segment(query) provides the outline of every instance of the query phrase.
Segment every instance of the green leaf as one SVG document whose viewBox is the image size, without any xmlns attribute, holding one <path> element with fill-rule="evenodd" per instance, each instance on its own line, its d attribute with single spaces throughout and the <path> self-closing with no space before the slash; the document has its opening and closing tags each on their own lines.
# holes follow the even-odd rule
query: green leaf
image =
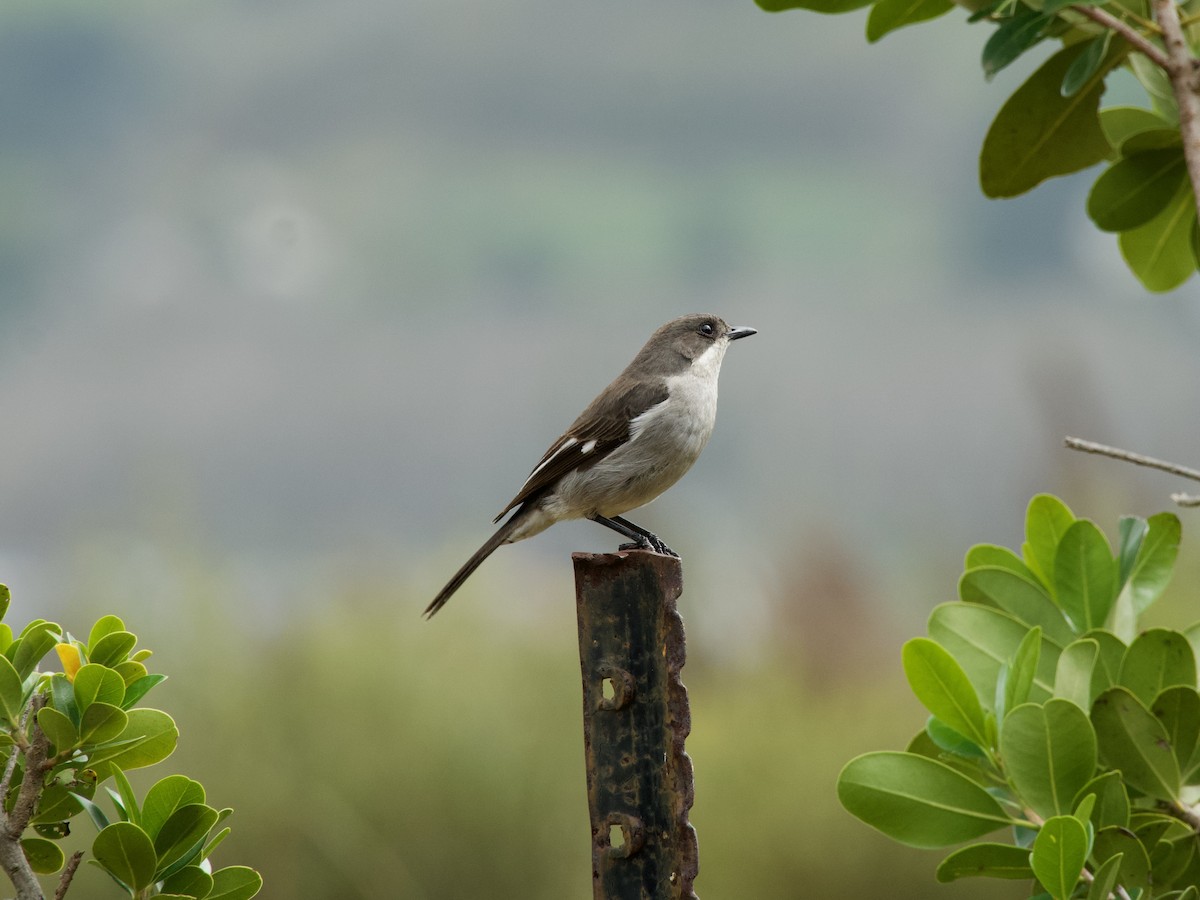
<svg viewBox="0 0 1200 900">
<path fill-rule="evenodd" d="M 1121 252 L 1129 267 L 1148 290 L 1162 292 L 1174 289 L 1190 278 L 1196 270 L 1196 260 L 1192 250 L 1191 233 L 1197 218 L 1195 202 L 1190 181 L 1184 178 L 1178 185 L 1175 193 L 1166 206 L 1153 218 L 1142 226 L 1121 233 L 1118 241 Z"/>
<path fill-rule="evenodd" d="M 113 765 L 127 771 L 151 765 L 164 759 L 174 751 L 178 737 L 178 730 L 170 716 L 159 710 L 140 708 L 128 712 L 128 723 L 119 740 L 142 739 L 128 747 L 94 762 L 93 767 L 101 781 L 111 773 Z"/>
<path fill-rule="evenodd" d="M 123 679 L 114 670 L 99 664 L 91 663 L 81 667 L 74 678 L 74 695 L 76 706 L 82 715 L 92 702 L 101 702 L 119 707 L 124 697 L 125 689 Z"/>
<path fill-rule="evenodd" d="M 1140 809 L 1133 812 L 1131 816 L 1130 828 L 1147 849 L 1151 850 L 1172 830 L 1177 827 L 1186 832 L 1187 826 L 1169 815 L 1149 810 Z"/>
<path fill-rule="evenodd" d="M 1174 149 L 1178 150 L 1183 146 L 1180 134 L 1177 128 L 1161 129 L 1141 132 L 1126 139 L 1120 148 L 1120 155 L 1127 157 L 1138 155 L 1142 153 L 1163 150 Z"/>
<path fill-rule="evenodd" d="M 213 887 L 213 876 L 198 866 L 193 865 L 184 867 L 165 880 L 163 886 L 164 891 L 201 900 L 208 897 Z"/>
<path fill-rule="evenodd" d="M 79 733 L 69 718 L 53 708 L 48 706 L 38 710 L 37 719 L 38 724 L 56 750 L 60 752 L 74 747 L 80 742 Z"/>
<path fill-rule="evenodd" d="M 107 827 L 110 823 L 106 813 L 91 799 L 75 792 L 73 795 L 87 813 L 97 830 L 102 830 Z"/>
<path fill-rule="evenodd" d="M 154 840 L 154 847 L 158 857 L 158 872 L 162 871 L 194 850 L 199 851 L 208 832 L 216 823 L 219 815 L 217 810 L 202 803 L 194 803 L 182 806 L 175 810 L 163 824 Z"/>
<path fill-rule="evenodd" d="M 866 33 L 869 42 L 874 43 L 890 32 L 905 26 L 936 18 L 950 11 L 956 5 L 950 0 L 878 0 L 872 8 L 868 17 Z"/>
<path fill-rule="evenodd" d="M 143 664 L 130 660 L 126 660 L 113 666 L 114 671 L 118 672 L 126 686 L 127 692 L 130 685 L 142 678 L 148 675 L 147 669 Z M 123 704 L 128 704 L 128 699 Z"/>
<path fill-rule="evenodd" d="M 1047 819 L 1038 832 L 1030 859 L 1032 869 L 1040 882 L 1056 900 L 1063 900 L 1070 897 L 1078 883 L 1089 853 L 1088 838 L 1085 825 L 1071 815 L 1061 815 Z"/>
<path fill-rule="evenodd" d="M 1087 47 L 1067 69 L 1060 90 L 1063 97 L 1070 97 L 1077 93 L 1098 71 L 1108 52 L 1113 34 L 1111 30 L 1105 30 L 1103 34 L 1087 42 Z"/>
<path fill-rule="evenodd" d="M 165 777 L 156 783 L 147 791 L 143 805 L 143 827 L 152 839 L 157 837 L 162 826 L 176 810 L 188 805 L 203 804 L 206 799 L 204 788 L 200 783 L 185 776 L 176 774 Z"/>
<path fill-rule="evenodd" d="M 51 676 L 50 685 L 51 702 L 54 708 L 68 717 L 76 726 L 80 719 L 79 712 L 75 704 L 73 684 L 62 673 L 56 673 Z"/>
<path fill-rule="evenodd" d="M 1054 557 L 1053 580 L 1056 596 L 1063 610 L 1081 633 L 1103 626 L 1116 596 L 1117 566 L 1105 536 L 1091 521 L 1081 519 L 1071 524 L 1062 535 Z"/>
<path fill-rule="evenodd" d="M 997 680 L 1000 669 L 1013 656 L 1030 629 L 1005 613 L 979 604 L 947 603 L 934 608 L 927 626 L 931 637 L 950 652 L 961 666 L 974 686 L 979 697 L 986 701 L 995 696 Z M 1060 648 L 1043 637 L 1030 699 L 1043 700 L 1051 695 Z"/>
<path fill-rule="evenodd" d="M 924 638 L 916 638 L 907 642 L 901 651 L 905 673 L 913 692 L 926 708 L 943 723 L 982 747 L 989 746 L 983 710 L 972 684 L 956 660 L 943 648 L 934 641 Z"/>
<path fill-rule="evenodd" d="M 128 709 L 132 707 L 154 687 L 167 679 L 167 675 L 157 674 L 150 674 L 141 677 L 127 686 L 122 708 Z"/>
<path fill-rule="evenodd" d="M 89 643 L 89 651 L 88 656 L 89 662 L 103 665 L 111 668 L 127 659 L 130 652 L 137 643 L 137 639 L 134 634 L 124 631 L 114 631 L 104 636 L 93 645 Z"/>
<path fill-rule="evenodd" d="M 6 653 L 22 682 L 34 671 L 43 658 L 58 642 L 62 632 L 57 624 L 41 620 L 36 620 L 23 630 L 21 637 L 10 646 Z"/>
<path fill-rule="evenodd" d="M 124 884 L 136 891 L 141 891 L 154 882 L 156 859 L 154 848 L 150 839 L 139 827 L 128 822 L 118 822 L 109 825 L 98 834 L 93 843 L 92 850 L 95 860 L 107 871 Z"/>
<path fill-rule="evenodd" d="M 1111 767 L 1120 769 L 1129 785 L 1157 799 L 1177 799 L 1181 777 L 1165 727 L 1133 694 L 1123 687 L 1116 687 L 1100 695 L 1094 704 L 1091 716 L 1097 739 L 1101 758 Z"/>
<path fill-rule="evenodd" d="M 1093 855 L 1097 862 L 1104 863 L 1119 855 L 1123 857 L 1119 866 L 1118 882 L 1127 889 L 1144 888 L 1149 887 L 1150 869 L 1149 854 L 1134 834 L 1126 829 L 1114 827 L 1100 829 L 1096 834 L 1093 849 Z"/>
<path fill-rule="evenodd" d="M 6 615 L 10 605 L 11 599 L 10 590 L 7 585 L 0 584 L 0 620 Z"/>
<path fill-rule="evenodd" d="M 216 871 L 213 876 L 214 882 L 213 890 L 205 900 L 248 900 L 256 895 L 261 889 L 263 883 L 261 875 L 253 869 L 241 866 L 230 866 Z"/>
<path fill-rule="evenodd" d="M 1122 588 L 1129 577 L 1143 540 L 1148 532 L 1148 524 L 1144 519 L 1130 516 L 1124 516 L 1119 519 L 1119 548 L 1118 553 L 1119 569 L 1118 582 Z"/>
<path fill-rule="evenodd" d="M 0 716 L 13 727 L 19 726 L 23 705 L 23 691 L 22 680 L 14 667 L 7 658 L 0 656 Z"/>
<path fill-rule="evenodd" d="M 1095 773 L 1097 757 L 1096 737 L 1086 714 L 1076 705 L 1066 700 L 1050 699 L 1043 707 L 1029 702 L 1012 710 L 1004 719 L 1000 732 L 1000 753 L 1005 762 L 1011 783 L 1025 803 L 1042 817 L 1069 814 L 1074 808 L 1076 795 Z"/>
<path fill-rule="evenodd" d="M 1116 885 L 1119 869 L 1123 859 L 1123 855 L 1118 853 L 1103 863 L 1094 873 L 1093 881 L 1087 896 L 1087 900 L 1108 900 Z"/>
<path fill-rule="evenodd" d="M 1082 798 L 1073 804 L 1073 808 L 1072 815 L 1086 825 L 1090 824 L 1092 814 L 1097 802 L 1097 798 L 1095 793 L 1083 793 Z"/>
<path fill-rule="evenodd" d="M 1139 635 L 1129 647 L 1123 660 L 1118 682 L 1127 688 L 1145 704 L 1149 705 L 1165 688 L 1177 685 L 1196 685 L 1196 664 L 1190 644 L 1182 633 L 1157 628 L 1148 630 Z"/>
<path fill-rule="evenodd" d="M 1197 845 L 1193 837 L 1160 842 L 1151 852 L 1151 865 L 1155 884 L 1167 887 L 1177 887 L 1186 883 L 1179 880 L 1191 863 Z M 1169 897 L 1173 900 L 1197 900 L 1200 896 L 1200 887 L 1193 883 L 1187 885 L 1186 889 L 1157 895 L 1164 900 Z"/>
<path fill-rule="evenodd" d="M 998 710 L 998 715 L 1013 709 L 1028 701 L 1040 657 L 1041 641 L 1041 628 L 1032 628 L 1021 642 L 1008 665 L 1002 710 Z"/>
<path fill-rule="evenodd" d="M 865 754 L 850 761 L 841 772 L 838 781 L 838 799 L 849 812 L 900 843 L 921 848 L 943 847 L 978 837 L 1011 823 L 999 804 L 986 790 L 945 764 L 914 754 L 885 751 Z"/>
<path fill-rule="evenodd" d="M 1142 132 L 1165 129 L 1173 127 L 1171 123 L 1151 111 L 1139 107 L 1120 106 L 1101 109 L 1099 116 L 1101 127 L 1112 148 L 1120 148 L 1127 139 Z"/>
<path fill-rule="evenodd" d="M 1168 122 L 1169 126 L 1175 126 L 1179 119 L 1179 113 L 1172 86 L 1166 73 L 1156 64 L 1140 53 L 1131 53 L 1127 60 L 1129 67 L 1148 95 L 1155 114 Z"/>
<path fill-rule="evenodd" d="M 1006 568 L 985 567 L 967 571 L 960 577 L 959 592 L 962 601 L 981 603 L 999 608 L 1029 627 L 1040 626 L 1048 639 L 1061 646 L 1073 640 L 1074 636 L 1070 625 L 1045 589 L 1035 581 L 1027 579 Z"/>
<path fill-rule="evenodd" d="M 105 615 L 96 621 L 90 632 L 87 644 L 89 661 L 97 662 L 92 651 L 104 637 L 115 632 L 125 631 L 124 621 L 115 615 Z"/>
<path fill-rule="evenodd" d="M 1094 639 L 1086 638 L 1075 641 L 1066 647 L 1059 658 L 1055 679 L 1054 695 L 1074 703 L 1086 712 L 1091 710 L 1093 673 L 1100 646 Z"/>
<path fill-rule="evenodd" d="M 65 855 L 58 845 L 53 841 L 38 837 L 21 838 L 20 842 L 22 850 L 34 873 L 47 875 L 57 873 L 65 863 Z"/>
<path fill-rule="evenodd" d="M 1051 590 L 1053 586 L 1054 560 L 1061 537 L 1075 521 L 1074 513 L 1058 498 L 1049 494 L 1039 494 L 1031 499 L 1026 511 L 1025 540 L 1022 550 L 1024 560 L 1029 569 L 1035 573 L 1047 589 Z"/>
<path fill-rule="evenodd" d="M 52 824 L 64 821 L 72 817 L 81 811 L 82 807 L 72 792 L 60 781 L 54 781 L 46 786 L 38 802 L 36 814 L 30 820 L 32 824 Z"/>
<path fill-rule="evenodd" d="M 1178 685 L 1166 689 L 1155 698 L 1150 708 L 1151 713 L 1164 725 L 1181 771 L 1186 771 L 1200 741 L 1200 695 L 1194 687 Z"/>
<path fill-rule="evenodd" d="M 985 754 L 981 746 L 964 736 L 958 731 L 943 723 L 935 716 L 930 716 L 926 724 L 925 732 L 939 749 L 965 758 L 976 759 L 984 758 Z"/>
<path fill-rule="evenodd" d="M 1012 16 L 1002 21 L 985 44 L 982 56 L 982 64 L 985 76 L 988 80 L 1041 40 L 1044 36 L 1044 29 L 1053 18 L 1020 3 Z"/>
<path fill-rule="evenodd" d="M 231 828 L 226 827 L 214 835 L 203 848 L 199 856 L 201 860 L 210 859 L 218 846 L 228 837 L 231 832 Z M 225 817 L 226 813 L 231 813 L 233 810 L 222 810 L 222 817 Z"/>
<path fill-rule="evenodd" d="M 1027 848 L 1001 843 L 980 843 L 967 846 L 951 853 L 938 866 L 936 876 L 938 882 L 945 883 L 968 877 L 990 877 L 1002 879 L 1032 879 L 1033 873 L 1029 859 L 1030 854 Z"/>
<path fill-rule="evenodd" d="M 1097 641 L 1099 651 L 1093 670 L 1091 693 L 1093 698 L 1111 687 L 1117 685 L 1121 667 L 1127 648 L 1125 644 L 1111 632 L 1100 629 L 1095 629 L 1084 634 L 1081 638 Z"/>
<path fill-rule="evenodd" d="M 1097 830 L 1110 826 L 1128 827 L 1130 817 L 1130 804 L 1125 786 L 1118 771 L 1110 770 L 1092 779 L 1078 792 L 1073 802 L 1076 806 L 1087 796 L 1096 796 L 1096 801 L 1091 812 L 1090 819 Z"/>
<path fill-rule="evenodd" d="M 1181 180 L 1187 177 L 1186 167 L 1181 148 L 1144 152 L 1121 159 L 1103 173 L 1094 184 L 1087 201 L 1088 214 L 1100 230 L 1112 232 L 1127 231 L 1142 226 L 1161 213 L 1178 191 Z"/>
<path fill-rule="evenodd" d="M 1026 565 L 1018 555 L 1008 548 L 989 544 L 981 544 L 972 546 L 966 555 L 963 568 L 967 570 L 985 567 L 997 567 L 1007 569 L 1031 581 L 1036 581 L 1037 577 Z"/>
<path fill-rule="evenodd" d="M 79 733 L 80 744 L 101 744 L 116 739 L 122 734 L 128 723 L 127 714 L 117 706 L 101 702 L 95 702 L 88 707 L 82 717 Z"/>
<path fill-rule="evenodd" d="M 1136 615 L 1140 616 L 1158 599 L 1169 584 L 1178 553 L 1181 536 L 1181 524 L 1177 516 L 1165 511 L 1147 518 L 1147 531 L 1132 567 L 1125 589 L 1129 592 Z"/>
<path fill-rule="evenodd" d="M 990 197 L 1011 197 L 1024 193 L 1048 178 L 1077 171 L 1101 161 L 1109 155 L 1110 147 L 1100 127 L 1097 113 L 1107 71 L 1117 60 L 1110 57 L 1090 79 L 1071 97 L 1062 97 L 1060 87 L 1068 69 L 1084 49 L 1084 45 L 1077 44 L 1060 50 L 1038 69 L 1004 104 L 985 137 L 980 160 L 980 179 L 984 193 Z M 1043 577 L 1050 570 L 1040 570 Z"/>
<path fill-rule="evenodd" d="M 119 795 L 112 797 L 122 812 L 123 819 L 141 827 L 142 823 L 141 811 L 138 805 L 136 795 L 127 777 L 122 770 L 116 768 L 113 773 L 114 782 L 118 785 Z"/>
</svg>

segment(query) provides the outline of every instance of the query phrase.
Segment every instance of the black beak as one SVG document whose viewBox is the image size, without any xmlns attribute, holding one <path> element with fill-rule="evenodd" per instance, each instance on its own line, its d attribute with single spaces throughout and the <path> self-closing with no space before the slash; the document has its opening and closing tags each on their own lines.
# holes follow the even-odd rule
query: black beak
<svg viewBox="0 0 1200 900">
<path fill-rule="evenodd" d="M 756 334 L 757 330 L 753 328 L 744 326 L 732 326 L 727 333 L 727 336 L 730 341 L 735 340 Z"/>
</svg>

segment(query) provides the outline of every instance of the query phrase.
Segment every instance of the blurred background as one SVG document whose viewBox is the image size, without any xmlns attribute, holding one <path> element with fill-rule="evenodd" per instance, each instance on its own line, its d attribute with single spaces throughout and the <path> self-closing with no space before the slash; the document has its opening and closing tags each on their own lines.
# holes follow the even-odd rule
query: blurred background
<svg viewBox="0 0 1200 900">
<path fill-rule="evenodd" d="M 703 898 L 1017 898 L 1020 886 L 933 883 L 938 854 L 895 847 L 839 809 L 833 787 L 840 766 L 859 751 L 903 746 L 925 721 L 902 679 L 898 648 L 954 590 L 965 550 L 978 541 L 1018 546 L 1028 497 L 1050 490 L 1113 533 L 1118 514 L 1158 512 L 1181 485 L 1162 475 L 1060 449 L 1067 433 L 1197 465 L 1197 283 L 1165 296 L 1147 296 L 1082 211 L 1092 174 L 1052 182 L 1013 202 L 984 201 L 977 186 L 977 152 L 991 117 L 1037 62 L 1025 59 L 986 84 L 977 61 L 986 33 L 959 14 L 866 45 L 864 15 L 764 14 L 748 0 L 524 1 L 7 2 L 0 10 L 0 576 L 13 590 L 12 624 L 45 616 L 84 636 L 99 614 L 120 613 L 171 679 L 149 698 L 175 715 L 183 735 L 176 755 L 137 783 L 180 770 L 204 782 L 213 805 L 238 809 L 217 862 L 259 867 L 267 898 L 588 898 L 590 869 L 570 551 L 614 549 L 612 534 L 577 522 L 496 554 L 432 623 L 418 613 L 475 546 L 548 444 L 665 319 L 702 310 L 760 330 L 726 357 L 718 428 L 701 462 L 675 490 L 635 517 L 683 554 L 696 789 Z M 1185 515 L 1184 569 L 1158 615 L 1179 627 L 1196 618 L 1194 516 Z M 118 896 L 85 866 L 72 897 Z"/>
</svg>

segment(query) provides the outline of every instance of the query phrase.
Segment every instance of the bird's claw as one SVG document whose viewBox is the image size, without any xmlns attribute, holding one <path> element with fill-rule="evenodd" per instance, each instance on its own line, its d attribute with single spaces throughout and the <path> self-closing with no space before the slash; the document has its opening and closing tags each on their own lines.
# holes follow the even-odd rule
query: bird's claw
<svg viewBox="0 0 1200 900">
<path fill-rule="evenodd" d="M 656 536 L 651 535 L 642 537 L 637 541 L 621 544 L 618 549 L 622 551 L 633 550 L 644 550 L 671 557 L 680 558 L 679 554 L 674 551 Z"/>
</svg>

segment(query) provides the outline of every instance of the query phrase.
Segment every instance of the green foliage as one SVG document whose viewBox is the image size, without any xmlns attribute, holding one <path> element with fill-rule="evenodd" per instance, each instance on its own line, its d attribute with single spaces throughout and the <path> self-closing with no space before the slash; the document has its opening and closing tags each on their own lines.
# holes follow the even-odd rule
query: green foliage
<svg viewBox="0 0 1200 900">
<path fill-rule="evenodd" d="M 1200 267 L 1200 234 L 1194 193 L 1187 172 L 1178 124 L 1180 116 L 1172 88 L 1163 70 L 1112 28 L 1080 14 L 1079 5 L 1091 6 L 1154 42 L 1160 35 L 1143 0 L 956 0 L 973 14 L 969 20 L 995 26 L 982 51 L 981 65 L 989 80 L 1043 40 L 1060 41 L 1062 46 L 1033 73 L 1001 107 L 983 141 L 979 164 L 981 188 L 987 197 L 999 198 L 1020 196 L 1047 179 L 1071 173 L 1108 161 L 1108 167 L 1097 179 L 1087 200 L 1087 213 L 1099 229 L 1117 234 L 1119 249 L 1130 269 L 1149 290 L 1166 291 L 1181 285 Z M 865 33 L 871 43 L 897 29 L 937 17 L 954 9 L 949 0 L 872 0 Z M 1124 107 L 1100 108 L 1110 75 L 1119 71 L 1130 72 L 1146 90 L 1153 109 Z M 848 12 L 865 4 L 854 0 L 756 0 L 768 12 L 801 7 L 827 13 Z M 1183 3 L 1185 13 L 1195 13 L 1194 4 Z"/>
<path fill-rule="evenodd" d="M 0 660 L 0 769 L 10 773 L 0 785 L 7 819 L 0 840 L 28 824 L 36 834 L 20 836 L 21 847 L 32 872 L 50 875 L 62 870 L 67 859 L 57 841 L 69 835 L 71 820 L 85 810 L 98 830 L 88 862 L 104 871 L 129 896 L 138 900 L 153 897 L 190 897 L 196 900 L 247 900 L 260 891 L 262 878 L 244 866 L 212 870 L 207 857 L 229 831 L 212 832 L 233 810 L 208 807 L 202 785 L 181 775 L 167 776 L 149 789 L 142 807 L 124 771 L 158 764 L 174 752 L 179 734 L 173 719 L 161 710 L 134 706 L 166 676 L 148 674 L 144 664 L 150 651 L 135 651 L 137 639 L 117 616 L 104 616 L 93 626 L 86 644 L 75 639 L 56 624 L 37 619 L 6 645 Z M 115 787 L 107 788 L 116 811 L 114 822 L 94 800 L 96 788 L 111 779 Z M 38 667 L 53 648 L 62 664 L 63 673 L 41 673 Z M 35 765 L 45 774 L 26 796 L 24 770 Z M 9 590 L 0 584 L 0 608 L 8 609 Z"/>
<path fill-rule="evenodd" d="M 1057 498 L 1042 494 L 1030 502 L 1021 556 L 987 544 L 971 548 L 959 586 L 961 601 L 936 607 L 929 620 L 929 638 L 918 637 L 903 645 L 903 668 L 912 691 L 932 716 L 906 752 L 870 752 L 848 762 L 838 780 L 839 798 L 848 811 L 895 840 L 916 847 L 945 847 L 1009 828 L 1013 843 L 973 843 L 948 855 L 936 871 L 939 882 L 975 876 L 1033 880 L 1036 894 L 1055 899 L 1110 896 L 1174 897 L 1200 883 L 1200 836 L 1191 807 L 1200 797 L 1200 701 L 1194 643 L 1197 630 L 1138 629 L 1138 618 L 1166 588 L 1179 544 L 1179 521 L 1171 514 L 1121 521 L 1116 552 L 1093 522 L 1078 518 Z"/>
</svg>

